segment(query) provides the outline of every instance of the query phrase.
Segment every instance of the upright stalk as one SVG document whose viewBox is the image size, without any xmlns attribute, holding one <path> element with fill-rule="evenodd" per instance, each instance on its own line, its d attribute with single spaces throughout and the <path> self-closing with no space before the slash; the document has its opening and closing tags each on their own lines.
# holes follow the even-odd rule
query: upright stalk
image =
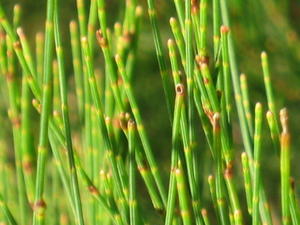
<svg viewBox="0 0 300 225">
<path fill-rule="evenodd" d="M 53 23 L 54 15 L 54 10 L 55 0 L 47 0 L 47 17 L 46 21 L 45 42 L 44 65 L 44 76 L 43 85 L 42 104 L 40 126 L 40 134 L 38 147 L 37 166 L 36 184 L 35 191 L 35 196 L 33 220 L 33 225 L 43 225 L 45 221 L 45 216 L 46 204 L 43 197 L 44 191 L 45 175 L 45 171 L 47 155 L 49 146 L 48 145 L 48 131 L 49 119 L 51 111 L 52 101 L 52 61 L 53 57 L 54 37 Z"/>
<path fill-rule="evenodd" d="M 69 117 L 68 100 L 67 89 L 67 84 L 66 77 L 64 69 L 64 54 L 61 39 L 59 23 L 59 19 L 58 14 L 59 16 L 58 5 L 58 0 L 54 3 L 56 3 L 54 13 L 54 31 L 55 37 L 56 53 L 58 62 L 59 76 L 60 95 L 61 103 L 61 107 L 64 127 L 64 131 L 66 139 L 66 146 L 68 155 L 70 174 L 71 184 L 73 195 L 75 205 L 76 215 L 76 223 L 80 225 L 84 225 L 84 222 L 79 187 L 76 168 L 75 166 L 74 155 L 72 140 L 70 124 Z"/>
<path fill-rule="evenodd" d="M 280 141 L 281 143 L 280 160 L 281 182 L 281 194 L 282 216 L 282 220 L 284 225 L 289 225 L 290 223 L 289 197 L 290 187 L 290 137 L 288 123 L 288 117 L 287 110 L 283 108 L 280 112 L 280 118 L 282 129 L 281 137 Z"/>
</svg>

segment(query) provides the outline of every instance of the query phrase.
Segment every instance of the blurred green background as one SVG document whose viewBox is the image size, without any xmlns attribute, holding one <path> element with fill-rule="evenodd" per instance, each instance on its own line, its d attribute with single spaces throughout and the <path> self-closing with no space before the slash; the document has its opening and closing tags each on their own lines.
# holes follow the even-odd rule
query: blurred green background
<svg viewBox="0 0 300 225">
<path fill-rule="evenodd" d="M 260 61 L 260 54 L 264 49 L 269 55 L 269 60 L 276 100 L 279 107 L 288 107 L 290 114 L 290 123 L 292 132 L 293 152 L 293 168 L 292 175 L 296 177 L 296 184 L 300 177 L 299 151 L 300 141 L 300 56 L 300 0 L 228 0 L 230 14 L 231 26 L 236 48 L 239 70 L 248 76 L 252 109 L 256 101 L 267 103 L 265 94 Z M 157 156 L 160 160 L 161 167 L 167 170 L 169 166 L 170 150 L 170 127 L 163 95 L 162 86 L 155 54 L 153 41 L 146 8 L 146 0 L 140 2 L 144 9 L 144 13 L 139 43 L 138 60 L 136 66 L 135 81 L 135 87 L 141 110 Z M 45 0 L 2 0 L 1 4 L 5 6 L 8 15 L 11 15 L 13 5 L 17 3 L 21 4 L 23 11 L 22 25 L 33 46 L 34 44 L 34 36 L 37 31 L 43 31 L 45 15 Z M 268 196 L 273 203 L 273 207 L 277 208 L 279 192 L 274 186 L 279 187 L 278 160 L 277 154 L 270 149 L 270 135 L 266 133 L 264 139 L 263 166 L 264 179 Z M 62 0 L 61 5 L 61 17 L 63 21 L 62 28 L 67 55 L 68 74 L 72 76 L 72 71 L 68 27 L 70 20 L 77 18 L 76 0 Z M 173 37 L 168 23 L 170 17 L 176 15 L 172 0 L 156 0 L 157 4 L 159 20 L 159 26 L 165 46 L 168 38 Z M 124 1 L 108 0 L 107 7 L 110 27 L 123 16 L 122 11 Z M 236 150 L 240 152 L 243 148 L 240 138 L 238 126 L 234 126 Z M 99 69 L 104 64 L 99 60 Z M 101 55 L 101 50 L 97 49 L 97 54 Z M 208 38 L 212 40 L 211 30 Z M 239 160 L 239 154 L 236 154 L 237 160 Z M 9 121 L 6 126 L 9 127 Z"/>
</svg>

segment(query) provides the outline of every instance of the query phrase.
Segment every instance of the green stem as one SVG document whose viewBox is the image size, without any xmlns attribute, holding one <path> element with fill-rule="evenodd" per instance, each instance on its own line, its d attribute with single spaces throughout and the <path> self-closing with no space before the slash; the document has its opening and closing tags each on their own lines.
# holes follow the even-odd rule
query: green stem
<svg viewBox="0 0 300 225">
<path fill-rule="evenodd" d="M 18 225 L 18 224 L 12 214 L 10 210 L 4 201 L 3 197 L 0 193 L 0 207 L 2 210 L 7 219 L 8 223 L 11 225 Z"/>
<path fill-rule="evenodd" d="M 287 110 L 283 108 L 280 112 L 280 119 L 282 126 L 282 130 L 280 142 L 281 142 L 280 162 L 281 182 L 281 196 L 282 216 L 282 220 L 284 225 L 286 225 L 290 224 L 289 198 L 290 186 L 290 137 L 288 125 L 288 117 Z"/>
<path fill-rule="evenodd" d="M 126 72 L 124 64 L 119 55 L 118 56 L 117 54 L 115 58 L 117 63 L 119 71 L 122 77 L 123 78 L 125 91 L 127 95 L 135 120 L 137 124 L 137 130 L 140 136 L 141 141 L 144 148 L 145 153 L 152 173 L 156 182 L 158 188 L 160 192 L 163 203 L 166 205 L 166 192 L 164 186 L 162 182 L 161 174 L 159 172 L 157 164 L 152 152 L 152 150 L 150 146 L 149 140 L 144 128 L 144 124 L 141 116 L 139 110 L 131 85 L 127 75 Z"/>
<path fill-rule="evenodd" d="M 182 106 L 184 99 L 184 95 L 185 91 L 183 85 L 179 83 L 179 84 L 176 85 L 176 97 L 175 101 L 174 114 L 172 126 L 172 148 L 171 165 L 169 183 L 168 199 L 167 203 L 165 221 L 165 225 L 171 225 L 174 218 L 174 214 L 176 195 L 176 178 L 175 173 L 178 162 L 179 156 L 179 150 L 180 126 L 180 122 Z"/>
<path fill-rule="evenodd" d="M 136 198 L 136 172 L 135 157 L 136 133 L 135 135 L 136 129 L 135 121 L 129 120 L 128 125 L 128 133 L 129 139 L 128 137 L 129 143 L 129 193 L 129 197 L 130 217 L 130 225 L 135 225 L 139 224 L 138 221 L 137 201 Z"/>
<path fill-rule="evenodd" d="M 58 62 L 59 76 L 60 96 L 61 100 L 61 107 L 64 127 L 64 131 L 66 139 L 66 146 L 68 155 L 71 184 L 73 195 L 75 205 L 76 215 L 76 222 L 80 225 L 84 225 L 84 222 L 82 210 L 82 206 L 80 196 L 79 187 L 76 169 L 75 165 L 72 141 L 71 131 L 69 119 L 68 99 L 67 92 L 67 86 L 66 77 L 64 69 L 64 54 L 62 46 L 61 39 L 58 14 L 59 16 L 58 6 L 59 2 L 56 2 L 54 13 L 54 27 L 55 41 L 57 58 Z"/>
<path fill-rule="evenodd" d="M 170 120 L 172 117 L 173 93 L 172 91 L 170 78 L 168 74 L 167 69 L 166 62 L 163 50 L 161 38 L 157 22 L 157 18 L 154 0 L 147 0 L 148 6 L 148 12 L 152 29 L 155 47 L 156 53 L 157 58 L 160 70 L 160 74 L 162 79 L 164 92 L 166 99 L 167 107 Z"/>
<path fill-rule="evenodd" d="M 257 103 L 255 109 L 255 122 L 254 143 L 254 152 L 253 167 L 254 171 L 253 180 L 253 194 L 252 211 L 253 209 L 252 218 L 253 216 L 252 224 L 254 225 L 258 225 L 260 224 L 259 215 L 259 200 L 260 202 L 259 190 L 261 185 L 260 182 L 260 166 L 261 150 L 262 120 L 262 105 L 259 103 Z"/>
<path fill-rule="evenodd" d="M 40 134 L 38 148 L 37 169 L 35 195 L 34 209 L 33 220 L 33 225 L 40 225 L 44 224 L 45 216 L 46 204 L 44 201 L 43 195 L 44 191 L 45 173 L 46 160 L 48 151 L 48 127 L 49 119 L 51 111 L 52 99 L 52 69 L 51 71 L 53 55 L 54 39 L 53 21 L 54 17 L 54 10 L 55 0 L 48 0 L 47 5 L 47 14 L 45 38 L 44 66 L 44 78 L 43 85 L 42 106 L 41 115 L 40 130 Z"/>
</svg>

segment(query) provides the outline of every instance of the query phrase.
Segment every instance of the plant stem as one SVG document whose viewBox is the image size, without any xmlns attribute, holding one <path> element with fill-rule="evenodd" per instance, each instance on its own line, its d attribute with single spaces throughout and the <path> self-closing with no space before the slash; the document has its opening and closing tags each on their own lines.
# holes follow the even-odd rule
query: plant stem
<svg viewBox="0 0 300 225">
<path fill-rule="evenodd" d="M 258 102 L 255 107 L 255 122 L 254 143 L 254 153 L 253 166 L 254 170 L 253 181 L 253 198 L 252 207 L 253 211 L 252 215 L 253 217 L 252 224 L 254 225 L 258 225 L 260 224 L 259 213 L 259 200 L 260 202 L 259 190 L 261 185 L 260 182 L 260 167 L 261 149 L 261 145 L 262 125 L 262 105 Z"/>
<path fill-rule="evenodd" d="M 40 225 L 44 224 L 45 216 L 46 204 L 43 199 L 45 176 L 45 171 L 46 161 L 48 150 L 48 126 L 51 109 L 52 99 L 52 71 L 51 71 L 53 55 L 54 39 L 53 21 L 54 17 L 54 10 L 55 0 L 47 0 L 47 15 L 45 37 L 44 67 L 44 76 L 43 87 L 42 106 L 41 115 L 40 130 L 40 134 L 38 147 L 37 166 L 37 171 L 36 180 L 34 209 L 33 220 L 33 225 Z"/>
<path fill-rule="evenodd" d="M 61 39 L 58 14 L 59 16 L 58 6 L 59 2 L 54 2 L 56 3 L 54 11 L 54 27 L 55 41 L 57 58 L 58 62 L 59 76 L 60 96 L 61 100 L 61 107 L 64 126 L 64 131 L 66 139 L 66 146 L 68 154 L 69 163 L 69 167 L 71 180 L 71 184 L 73 195 L 75 205 L 76 215 L 76 222 L 80 225 L 84 225 L 84 222 L 82 210 L 82 206 L 80 196 L 79 187 L 76 169 L 75 165 L 73 149 L 72 142 L 71 131 L 69 119 L 68 99 L 67 96 L 67 84 L 66 77 L 64 69 L 64 54 Z"/>
<path fill-rule="evenodd" d="M 157 17 L 157 12 L 155 8 L 155 5 L 154 0 L 147 0 L 148 6 L 148 12 L 152 29 L 154 42 L 155 46 L 156 54 L 160 70 L 160 74 L 162 79 L 164 92 L 166 99 L 166 101 L 169 117 L 171 121 L 172 116 L 173 94 L 171 86 L 170 78 L 168 74 L 167 69 L 166 62 L 163 50 L 161 38 L 159 28 L 158 30 Z"/>
<path fill-rule="evenodd" d="M 290 224 L 289 198 L 290 186 L 290 137 L 288 125 L 288 117 L 287 110 L 283 108 L 280 112 L 280 119 L 282 127 L 282 131 L 280 140 L 281 144 L 280 160 L 281 182 L 281 194 L 282 216 L 282 220 L 284 225 L 286 225 Z"/>
</svg>

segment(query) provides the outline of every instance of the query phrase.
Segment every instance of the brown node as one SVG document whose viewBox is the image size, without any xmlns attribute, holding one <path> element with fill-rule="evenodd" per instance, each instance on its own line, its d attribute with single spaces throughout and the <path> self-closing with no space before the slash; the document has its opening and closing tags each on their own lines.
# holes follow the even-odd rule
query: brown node
<svg viewBox="0 0 300 225">
<path fill-rule="evenodd" d="M 180 83 L 181 84 L 177 84 L 175 88 L 176 92 L 176 94 L 181 95 L 181 96 L 184 95 L 185 91 L 185 89 L 184 85 Z"/>
<path fill-rule="evenodd" d="M 143 159 L 143 163 L 142 161 L 141 165 L 138 165 L 138 169 L 140 172 L 141 173 L 148 171 L 149 171 L 149 168 L 147 164 L 145 163 L 147 163 L 145 159 Z"/>
<path fill-rule="evenodd" d="M 21 119 L 19 117 L 16 117 L 12 118 L 12 125 L 15 127 L 19 128 L 21 125 Z"/>
<path fill-rule="evenodd" d="M 197 14 L 199 10 L 199 4 L 198 0 L 191 0 L 191 10 L 192 14 Z"/>
<path fill-rule="evenodd" d="M 100 47 L 104 48 L 108 46 L 108 45 L 107 41 L 103 35 L 103 34 L 102 30 L 98 29 L 100 30 L 97 30 L 96 35 L 98 43 L 100 46 Z"/>
<path fill-rule="evenodd" d="M 122 78 L 120 76 L 117 81 L 118 86 L 122 86 L 124 82 Z"/>
<path fill-rule="evenodd" d="M 201 67 L 203 64 L 207 64 L 208 66 L 209 62 L 209 56 L 205 55 L 198 55 L 196 56 L 196 60 L 197 64 Z"/>
<path fill-rule="evenodd" d="M 132 42 L 134 36 L 132 32 L 128 31 L 125 31 L 122 37 L 122 38 L 124 42 L 124 43 L 128 44 Z"/>
<path fill-rule="evenodd" d="M 8 72 L 7 74 L 6 72 L 6 77 L 9 82 L 13 80 L 14 78 L 14 74 L 12 72 Z"/>
<path fill-rule="evenodd" d="M 1 31 L 0 32 L 0 39 L 4 40 L 5 38 L 6 37 L 5 32 Z M 1 21 L 1 20 L 0 19 L 0 21 Z"/>
<path fill-rule="evenodd" d="M 60 224 L 65 224 L 63 225 L 68 224 L 69 220 L 68 222 L 68 216 L 65 214 L 61 214 L 60 217 Z"/>
<path fill-rule="evenodd" d="M 204 85 L 205 84 L 209 84 L 210 80 L 207 78 L 203 78 Z"/>
<path fill-rule="evenodd" d="M 45 209 L 47 206 L 44 200 L 43 199 L 39 199 L 41 200 L 36 201 L 33 206 L 33 210 L 36 211 L 40 209 Z"/>
<path fill-rule="evenodd" d="M 207 106 L 203 106 L 203 108 L 204 112 L 209 119 L 211 124 L 212 126 L 213 124 L 213 118 L 214 112 L 210 110 Z"/>
<path fill-rule="evenodd" d="M 232 162 L 229 162 L 227 165 L 227 166 L 224 173 L 224 177 L 230 179 L 233 177 L 233 166 Z"/>
<path fill-rule="evenodd" d="M 198 0 L 191 0 L 191 4 L 192 6 L 195 5 L 199 5 Z"/>
<path fill-rule="evenodd" d="M 114 127 L 119 129 L 120 127 L 121 129 L 119 119 L 118 117 L 114 117 L 112 120 L 112 124 Z"/>
<path fill-rule="evenodd" d="M 16 49 L 22 49 L 20 41 L 16 41 L 13 43 L 13 47 Z"/>
<path fill-rule="evenodd" d="M 228 33 L 230 30 L 228 26 L 222 25 L 220 29 L 221 33 Z"/>
<path fill-rule="evenodd" d="M 93 195 L 98 195 L 99 193 L 98 189 L 93 185 L 92 185 L 88 186 L 88 188 L 89 192 Z"/>
<path fill-rule="evenodd" d="M 23 165 L 24 171 L 27 171 L 25 172 L 29 174 L 32 173 L 33 169 L 33 167 L 32 163 L 28 160 L 27 160 L 23 162 Z"/>
</svg>

